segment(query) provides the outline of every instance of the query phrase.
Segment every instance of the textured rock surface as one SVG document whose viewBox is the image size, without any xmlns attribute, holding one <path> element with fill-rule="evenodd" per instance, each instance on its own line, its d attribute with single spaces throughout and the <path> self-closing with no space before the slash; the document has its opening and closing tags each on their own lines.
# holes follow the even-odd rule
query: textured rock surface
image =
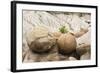
<svg viewBox="0 0 100 73">
<path fill-rule="evenodd" d="M 79 58 L 81 59 L 79 60 L 87 60 L 91 58 L 90 54 L 91 53 L 87 52 Z"/>
<path fill-rule="evenodd" d="M 77 53 L 79 53 L 81 55 L 89 51 L 91 51 L 91 30 L 89 28 L 89 31 L 82 36 L 78 38 L 77 39 L 77 50 L 76 48 Z"/>
<path fill-rule="evenodd" d="M 65 25 L 65 26 L 69 27 L 69 31 L 75 34 L 76 33 L 78 33 L 82 30 L 80 29 L 84 29 L 89 30 L 85 33 L 81 33 L 83 34 L 76 39 L 77 43 L 77 46 L 76 53 L 79 54 L 80 58 L 79 56 L 78 58 L 83 60 L 84 59 L 90 59 L 91 41 L 91 15 L 88 13 L 79 13 L 63 12 L 57 12 L 41 11 L 23 11 L 23 43 L 22 47 L 23 45 L 22 52 L 23 62 L 27 63 L 28 62 L 38 62 L 51 61 L 68 60 L 76 60 L 77 58 L 77 55 L 73 54 L 76 56 L 69 55 L 70 54 L 66 55 L 61 55 L 63 54 L 59 53 L 57 45 L 54 45 L 49 52 L 43 53 L 42 54 L 33 52 L 30 50 L 29 46 L 32 42 L 33 41 L 37 39 L 37 38 L 41 38 L 40 39 L 45 37 L 47 38 L 48 36 L 52 37 L 52 33 L 55 32 L 59 32 L 59 28 L 61 25 Z M 59 36 L 58 34 L 57 38 Z M 90 53 L 87 53 L 88 52 Z"/>
</svg>

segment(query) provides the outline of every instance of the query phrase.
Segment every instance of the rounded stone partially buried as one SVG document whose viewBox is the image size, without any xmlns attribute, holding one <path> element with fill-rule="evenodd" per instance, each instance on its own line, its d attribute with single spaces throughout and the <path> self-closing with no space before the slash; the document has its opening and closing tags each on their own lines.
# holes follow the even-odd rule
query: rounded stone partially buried
<svg viewBox="0 0 100 73">
<path fill-rule="evenodd" d="M 48 38 L 49 37 L 43 37 L 45 38 L 41 38 L 34 41 L 29 45 L 29 47 L 32 51 L 40 53 L 45 52 L 46 52 L 52 48 L 52 47 L 55 43 L 55 41 Z"/>
<path fill-rule="evenodd" d="M 36 26 L 38 27 L 34 27 L 34 30 L 30 32 L 33 33 L 28 35 L 29 36 L 28 39 L 29 40 L 28 43 L 30 50 L 32 50 L 34 52 L 41 53 L 46 52 L 51 49 L 52 46 L 55 45 L 55 41 L 56 41 L 52 36 L 51 37 L 47 28 L 40 26 Z M 30 36 L 31 36 L 31 37 L 30 38 Z"/>
</svg>

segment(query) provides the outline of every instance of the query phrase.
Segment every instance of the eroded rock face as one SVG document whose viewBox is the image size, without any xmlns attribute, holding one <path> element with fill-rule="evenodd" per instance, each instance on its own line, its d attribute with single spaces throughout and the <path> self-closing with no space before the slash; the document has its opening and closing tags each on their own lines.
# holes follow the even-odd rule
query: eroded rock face
<svg viewBox="0 0 100 73">
<path fill-rule="evenodd" d="M 76 49 L 78 50 L 76 50 L 79 55 L 82 55 L 86 53 L 86 52 L 90 52 L 91 50 L 90 51 L 91 47 L 90 45 L 84 45 L 78 48 Z"/>
<path fill-rule="evenodd" d="M 90 59 L 91 51 L 90 53 L 91 47 L 90 49 L 91 43 L 91 30 L 88 29 L 89 26 L 90 27 L 91 21 L 91 15 L 86 13 L 79 13 L 63 12 L 57 12 L 41 11 L 23 11 L 23 43 L 23 62 L 27 63 L 28 62 L 38 62 L 55 61 L 64 61 L 77 60 Z M 69 26 L 70 30 L 71 31 L 72 31 L 75 36 L 76 33 L 75 39 L 76 37 L 77 47 L 72 49 L 76 50 L 76 52 L 74 53 L 64 55 L 61 53 L 60 53 L 58 49 L 59 49 L 56 43 L 56 42 L 62 34 L 62 33 L 59 32 L 59 27 L 61 27 L 61 25 Z M 89 30 L 85 32 L 80 32 L 81 30 L 82 29 L 83 29 Z M 64 49 L 66 49 L 65 47 Z M 67 50 L 66 52 L 68 52 Z"/>
<path fill-rule="evenodd" d="M 76 50 L 78 54 L 82 55 L 87 52 L 90 52 L 91 50 L 91 31 L 90 29 L 87 33 L 82 36 L 78 38 L 77 39 L 77 49 Z"/>
</svg>

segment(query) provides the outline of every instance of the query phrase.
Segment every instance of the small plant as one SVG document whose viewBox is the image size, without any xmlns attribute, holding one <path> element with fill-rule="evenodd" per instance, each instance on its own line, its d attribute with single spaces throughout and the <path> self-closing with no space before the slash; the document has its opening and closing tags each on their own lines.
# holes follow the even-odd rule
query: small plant
<svg viewBox="0 0 100 73">
<path fill-rule="evenodd" d="M 67 33 L 68 31 L 66 27 L 66 26 L 63 25 L 63 27 L 62 25 L 60 29 L 59 27 L 59 31 L 62 33 Z"/>
</svg>

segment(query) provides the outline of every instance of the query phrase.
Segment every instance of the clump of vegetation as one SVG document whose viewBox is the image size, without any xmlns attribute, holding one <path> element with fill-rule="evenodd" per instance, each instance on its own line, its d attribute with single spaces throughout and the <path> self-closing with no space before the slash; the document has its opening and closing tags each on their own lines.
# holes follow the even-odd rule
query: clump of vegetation
<svg viewBox="0 0 100 73">
<path fill-rule="evenodd" d="M 59 31 L 62 33 L 67 33 L 68 31 L 66 27 L 66 26 L 63 25 L 60 29 L 59 27 Z"/>
</svg>

